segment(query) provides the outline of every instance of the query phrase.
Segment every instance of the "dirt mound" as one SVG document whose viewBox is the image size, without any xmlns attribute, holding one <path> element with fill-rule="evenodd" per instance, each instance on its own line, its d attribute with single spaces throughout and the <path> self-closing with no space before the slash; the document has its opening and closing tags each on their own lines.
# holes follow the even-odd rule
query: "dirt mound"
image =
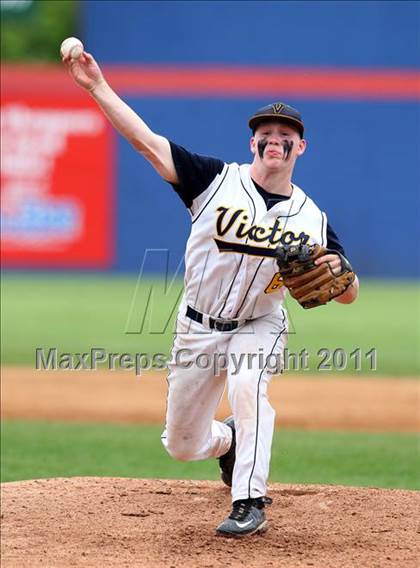
<svg viewBox="0 0 420 568">
<path fill-rule="evenodd" d="M 295 486 L 276 484 L 269 486 L 274 503 L 266 511 L 271 525 L 267 533 L 241 540 L 226 539 L 215 535 L 214 529 L 231 507 L 229 491 L 219 482 L 94 478 L 72 478 L 28 481 L 2 484 L 2 566 L 8 567 L 127 567 L 186 568 L 257 567 L 348 567 L 361 566 L 376 567 L 417 566 L 418 554 L 415 543 L 419 530 L 417 524 L 420 507 L 420 493 L 410 491 L 350 488 L 335 486 Z"/>
</svg>

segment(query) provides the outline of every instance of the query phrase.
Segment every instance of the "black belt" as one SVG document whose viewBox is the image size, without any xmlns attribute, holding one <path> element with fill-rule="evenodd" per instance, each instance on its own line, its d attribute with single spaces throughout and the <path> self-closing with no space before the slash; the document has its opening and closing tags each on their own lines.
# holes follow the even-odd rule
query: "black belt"
<svg viewBox="0 0 420 568">
<path fill-rule="evenodd" d="M 210 329 L 215 329 L 218 331 L 233 331 L 239 327 L 239 321 L 225 321 L 218 319 L 213 318 L 209 316 L 209 325 Z M 194 309 L 187 305 L 186 316 L 195 321 L 201 324 L 203 323 L 203 314 Z"/>
</svg>

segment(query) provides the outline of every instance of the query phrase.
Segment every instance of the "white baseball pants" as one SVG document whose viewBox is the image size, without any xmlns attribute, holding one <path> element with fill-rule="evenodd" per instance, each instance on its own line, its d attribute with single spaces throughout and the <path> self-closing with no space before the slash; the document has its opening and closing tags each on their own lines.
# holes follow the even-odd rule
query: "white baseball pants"
<svg viewBox="0 0 420 568">
<path fill-rule="evenodd" d="M 229 332 L 210 330 L 185 316 L 186 307 L 183 301 L 178 314 L 176 334 L 169 366 L 166 428 L 162 435 L 162 442 L 170 455 L 177 459 L 186 461 L 220 457 L 229 450 L 232 438 L 231 429 L 223 423 L 213 420 L 224 390 L 227 378 L 228 397 L 234 419 L 236 431 L 236 457 L 232 485 L 232 501 L 265 496 L 269 470 L 275 413 L 267 398 L 267 388 L 272 375 L 281 371 L 283 367 L 283 352 L 287 339 L 287 319 L 285 311 L 280 305 L 276 312 L 246 323 L 236 330 Z M 226 368 L 217 375 L 222 357 Z"/>
</svg>

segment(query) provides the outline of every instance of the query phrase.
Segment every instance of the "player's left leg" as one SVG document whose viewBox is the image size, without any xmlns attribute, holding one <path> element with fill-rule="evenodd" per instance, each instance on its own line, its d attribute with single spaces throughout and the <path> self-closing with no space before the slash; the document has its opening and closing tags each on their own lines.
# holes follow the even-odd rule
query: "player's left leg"
<svg viewBox="0 0 420 568">
<path fill-rule="evenodd" d="M 232 481 L 232 500 L 253 499 L 266 496 L 266 485 L 268 477 L 274 426 L 275 413 L 268 400 L 267 388 L 273 373 L 280 372 L 283 366 L 283 352 L 287 339 L 287 316 L 281 308 L 277 312 L 248 323 L 231 340 L 229 346 L 228 395 L 234 418 L 236 433 L 236 458 Z M 242 355 L 242 365 L 235 368 L 231 363 L 233 353 L 237 361 Z"/>
<path fill-rule="evenodd" d="M 266 530 L 267 526 L 264 509 L 267 502 L 271 502 L 266 496 L 275 414 L 267 398 L 267 387 L 273 373 L 281 371 L 283 364 L 283 352 L 287 336 L 286 313 L 279 309 L 275 314 L 268 315 L 248 323 L 231 340 L 229 346 L 228 392 L 233 415 L 236 434 L 236 456 L 232 480 L 232 497 L 233 505 L 232 512 L 217 528 L 217 533 L 226 536 L 243 536 Z M 236 362 L 243 360 L 241 365 L 233 365 L 234 357 Z"/>
</svg>

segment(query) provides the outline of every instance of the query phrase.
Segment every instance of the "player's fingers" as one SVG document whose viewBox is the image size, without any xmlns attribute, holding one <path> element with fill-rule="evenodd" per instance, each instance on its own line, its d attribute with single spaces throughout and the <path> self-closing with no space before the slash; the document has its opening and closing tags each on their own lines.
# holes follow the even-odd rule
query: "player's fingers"
<svg viewBox="0 0 420 568">
<path fill-rule="evenodd" d="M 332 254 L 326 254 L 328 255 L 324 255 L 315 260 L 315 264 L 318 265 L 319 265 L 326 262 L 332 262 L 336 260 L 340 261 L 340 259 L 338 255 Z"/>
<path fill-rule="evenodd" d="M 339 256 L 334 254 L 328 254 L 318 258 L 315 262 L 315 264 L 319 265 L 323 263 L 328 263 L 329 266 L 331 271 L 335 274 L 339 274 L 341 272 L 342 268 L 341 264 L 341 260 Z"/>
<path fill-rule="evenodd" d="M 76 66 L 78 65 L 79 61 L 75 59 L 71 58 L 70 59 L 68 63 L 71 70 L 72 69 Z"/>
<path fill-rule="evenodd" d="M 67 69 L 72 70 L 75 65 L 76 67 L 78 63 L 80 63 L 79 59 L 74 59 L 69 55 L 63 58 L 62 57 L 63 63 L 69 68 Z"/>
<path fill-rule="evenodd" d="M 87 64 L 92 65 L 99 67 L 98 63 L 96 61 L 93 56 L 89 53 L 88 52 L 84 52 L 84 54 L 86 61 Z"/>
</svg>

